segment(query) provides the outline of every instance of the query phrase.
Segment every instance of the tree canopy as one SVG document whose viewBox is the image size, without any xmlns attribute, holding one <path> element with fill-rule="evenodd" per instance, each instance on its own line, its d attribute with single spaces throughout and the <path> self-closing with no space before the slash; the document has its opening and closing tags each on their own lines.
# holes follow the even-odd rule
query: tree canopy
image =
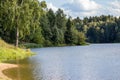
<svg viewBox="0 0 120 80">
<path fill-rule="evenodd" d="M 45 1 L 31 0 L 0 0 L 0 37 L 6 41 L 10 43 L 12 43 L 16 44 L 17 47 L 19 42 L 19 44 L 24 43 L 33 43 L 40 44 L 43 46 L 51 46 L 70 45 L 81 45 L 86 43 L 84 42 L 97 43 L 115 43 L 120 42 L 120 17 L 118 18 L 111 15 L 105 16 L 105 15 L 90 17 L 85 17 L 84 19 L 80 19 L 79 17 L 72 19 L 74 18 L 67 18 L 66 15 L 62 9 L 58 9 L 55 13 L 52 9 L 48 9 Z"/>
</svg>

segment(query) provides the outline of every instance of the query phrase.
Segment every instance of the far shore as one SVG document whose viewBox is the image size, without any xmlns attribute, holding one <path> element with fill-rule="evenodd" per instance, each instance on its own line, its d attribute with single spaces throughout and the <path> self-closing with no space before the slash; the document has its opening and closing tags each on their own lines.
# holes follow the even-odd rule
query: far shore
<svg viewBox="0 0 120 80">
<path fill-rule="evenodd" d="M 5 75 L 3 74 L 3 70 L 9 69 L 12 68 L 18 67 L 18 65 L 5 63 L 0 63 L 0 80 L 13 80 L 11 79 Z"/>
</svg>

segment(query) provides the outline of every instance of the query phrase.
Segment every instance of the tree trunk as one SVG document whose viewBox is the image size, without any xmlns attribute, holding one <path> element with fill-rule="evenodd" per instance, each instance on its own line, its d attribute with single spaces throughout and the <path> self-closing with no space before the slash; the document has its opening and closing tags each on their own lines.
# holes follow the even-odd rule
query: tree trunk
<svg viewBox="0 0 120 80">
<path fill-rule="evenodd" d="M 18 47 L 19 41 L 19 28 L 17 26 L 16 31 L 16 41 L 15 46 Z"/>
</svg>

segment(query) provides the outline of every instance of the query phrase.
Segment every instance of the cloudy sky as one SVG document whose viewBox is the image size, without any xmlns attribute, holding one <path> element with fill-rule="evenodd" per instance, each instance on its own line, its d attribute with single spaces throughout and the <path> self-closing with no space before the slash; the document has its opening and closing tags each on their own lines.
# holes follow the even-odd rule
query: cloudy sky
<svg viewBox="0 0 120 80">
<path fill-rule="evenodd" d="M 91 16 L 98 16 L 103 14 L 105 15 L 109 15 L 120 16 L 120 0 L 44 0 L 47 2 L 48 8 L 51 8 L 55 11 L 59 8 L 63 9 L 66 14 L 72 16 L 72 17 L 76 17 L 78 16 L 82 18 L 88 16 L 88 17 Z"/>
</svg>

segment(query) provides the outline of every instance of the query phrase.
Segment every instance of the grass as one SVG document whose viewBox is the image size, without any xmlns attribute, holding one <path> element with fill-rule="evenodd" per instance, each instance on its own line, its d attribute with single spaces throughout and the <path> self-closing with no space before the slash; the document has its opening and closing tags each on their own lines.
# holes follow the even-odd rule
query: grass
<svg viewBox="0 0 120 80">
<path fill-rule="evenodd" d="M 25 49 L 17 48 L 14 46 L 7 43 L 0 39 L 0 62 L 9 61 L 10 60 L 14 60 L 23 59 L 28 57 L 32 55 L 33 54 L 29 49 Z"/>
<path fill-rule="evenodd" d="M 39 48 L 44 47 L 40 44 L 32 43 L 23 43 L 25 44 L 20 44 L 19 48 L 20 47 L 31 48 Z"/>
</svg>

